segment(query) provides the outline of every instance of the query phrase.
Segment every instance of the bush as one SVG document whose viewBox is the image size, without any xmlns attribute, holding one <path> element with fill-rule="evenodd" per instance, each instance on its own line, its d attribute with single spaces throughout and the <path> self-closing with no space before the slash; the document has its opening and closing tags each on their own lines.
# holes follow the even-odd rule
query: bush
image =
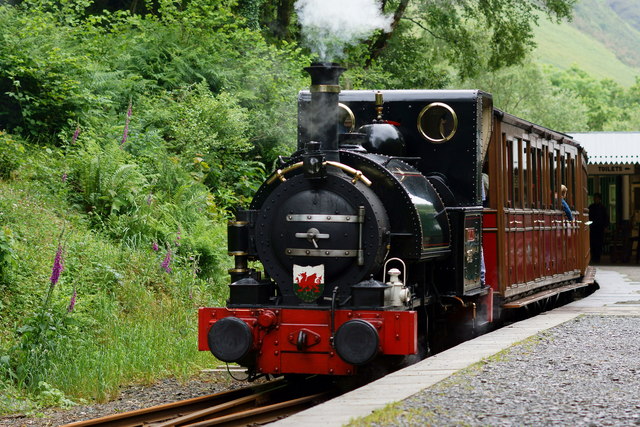
<svg viewBox="0 0 640 427">
<path fill-rule="evenodd" d="M 15 138 L 0 129 L 0 178 L 6 179 L 10 178 L 13 172 L 17 170 L 24 161 L 25 149 L 24 145 Z"/>
<path fill-rule="evenodd" d="M 36 138 L 41 138 L 55 135 L 69 119 L 77 116 L 86 106 L 86 102 L 93 98 L 82 83 L 88 80 L 88 62 L 86 57 L 68 45 L 72 40 L 73 28 L 59 25 L 47 15 L 36 11 L 29 13 L 19 13 L 13 6 L 1 5 L 0 11 L 0 109 L 3 113 L 0 117 L 0 127 L 19 131 Z"/>
<path fill-rule="evenodd" d="M 166 142 L 166 149 L 180 164 L 181 169 L 188 172 L 193 180 L 204 183 L 212 192 L 219 210 L 224 211 L 239 203 L 246 203 L 248 198 L 261 182 L 264 175 L 264 168 L 260 162 L 244 159 L 253 148 L 249 141 L 249 125 L 252 120 L 247 110 L 239 105 L 239 101 L 228 93 L 213 94 L 204 83 L 172 92 L 170 97 L 146 98 L 142 100 L 139 124 L 147 133 L 152 132 L 162 133 L 162 138 Z M 156 190 L 171 192 L 167 182 L 158 182 Z M 132 150 L 139 154 L 150 151 L 134 142 Z M 162 176 L 167 175 L 156 170 L 152 172 Z M 152 157 L 158 155 L 157 151 Z"/>
</svg>

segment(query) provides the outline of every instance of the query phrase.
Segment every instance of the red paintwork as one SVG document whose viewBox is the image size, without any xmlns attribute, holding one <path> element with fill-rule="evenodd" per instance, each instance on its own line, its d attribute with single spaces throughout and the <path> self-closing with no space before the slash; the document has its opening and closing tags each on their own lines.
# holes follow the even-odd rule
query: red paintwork
<svg viewBox="0 0 640 427">
<path fill-rule="evenodd" d="M 505 212 L 505 219 L 506 228 L 504 241 L 506 248 L 506 283 L 504 289 L 513 289 L 520 285 L 534 282 L 543 279 L 552 279 L 553 275 L 569 273 L 580 268 L 578 258 L 580 239 L 578 218 L 573 221 L 567 221 L 563 212 L 555 211 L 525 211 L 523 212 Z M 495 268 L 496 258 L 492 258 L 491 254 L 497 251 L 495 239 L 499 232 L 496 227 L 496 233 L 484 231 L 483 242 L 487 272 Z M 494 290 L 502 292 L 499 286 L 494 286 L 493 278 L 487 280 Z M 493 221 L 490 214 L 484 214 L 484 221 Z M 484 228 L 492 227 L 485 222 Z"/>
<path fill-rule="evenodd" d="M 505 231 L 505 239 L 507 244 L 507 248 L 508 276 L 508 280 L 507 285 L 518 283 L 517 274 L 517 260 L 518 260 L 516 252 L 517 248 L 516 241 L 516 231 Z M 514 214 L 508 212 L 507 217 L 507 222 L 506 220 L 507 229 L 511 228 L 515 223 L 516 219 Z"/>
<path fill-rule="evenodd" d="M 514 219 L 514 226 L 519 229 L 513 232 L 515 236 L 515 262 L 517 283 L 524 283 L 526 280 L 524 273 L 524 263 L 526 262 L 525 253 L 525 242 L 524 219 L 524 214 L 517 214 L 513 215 Z"/>
<path fill-rule="evenodd" d="M 482 242 L 485 265 L 485 283 L 491 287 L 495 291 L 499 291 L 497 261 L 497 223 L 496 225 L 497 215 L 495 212 L 490 212 L 486 213 L 483 213 L 483 227 Z"/>
<path fill-rule="evenodd" d="M 490 323 L 494 320 L 493 314 L 494 304 L 494 289 L 490 287 L 489 291 L 486 296 L 483 297 L 483 302 L 481 303 L 487 307 L 487 316 L 486 321 Z"/>
<path fill-rule="evenodd" d="M 565 235 L 564 230 L 562 227 L 562 222 L 564 218 L 564 214 L 554 214 L 555 239 L 556 261 L 555 267 L 554 274 L 558 274 L 564 271 L 564 266 L 563 243 L 565 239 Z"/>
<path fill-rule="evenodd" d="M 523 225 L 525 229 L 524 234 L 524 282 L 530 282 L 535 279 L 534 272 L 534 259 L 533 242 L 534 238 L 533 223 L 533 215 L 530 213 L 523 215 Z"/>
<path fill-rule="evenodd" d="M 540 272 L 539 268 L 540 264 L 539 255 L 539 239 L 540 233 L 538 223 L 539 219 L 540 219 L 538 214 L 534 212 L 531 216 L 531 226 L 532 228 L 530 246 L 532 257 L 532 266 L 531 264 L 532 277 L 535 278 L 540 277 Z"/>
<path fill-rule="evenodd" d="M 356 371 L 356 367 L 343 361 L 335 351 L 330 342 L 330 312 L 326 310 L 280 309 L 251 309 L 199 308 L 198 348 L 202 351 L 208 351 L 207 332 L 216 321 L 229 316 L 234 316 L 243 320 L 252 328 L 258 372 L 274 374 L 296 373 L 340 375 L 353 375 Z M 377 329 L 380 339 L 380 355 L 409 355 L 417 353 L 417 313 L 413 311 L 386 311 L 336 310 L 335 315 L 335 327 L 336 331 L 343 323 L 353 319 L 361 319 L 369 322 Z M 301 351 L 296 347 L 300 330 L 306 334 L 306 347 Z M 262 326 L 264 319 L 274 320 L 266 327 Z"/>
<path fill-rule="evenodd" d="M 553 250 L 554 248 L 553 243 L 554 231 L 550 229 L 553 219 L 551 215 L 545 215 L 544 218 L 545 223 L 544 240 L 545 271 L 544 272 L 545 276 L 551 276 L 554 270 L 555 254 Z"/>
</svg>

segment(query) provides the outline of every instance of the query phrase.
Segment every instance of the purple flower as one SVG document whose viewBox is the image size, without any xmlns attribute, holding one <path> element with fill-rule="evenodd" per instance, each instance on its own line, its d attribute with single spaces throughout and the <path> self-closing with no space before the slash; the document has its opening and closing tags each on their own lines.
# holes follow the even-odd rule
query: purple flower
<svg viewBox="0 0 640 427">
<path fill-rule="evenodd" d="M 76 297 L 77 295 L 76 290 L 74 287 L 74 291 L 72 296 L 70 300 L 69 307 L 68 305 L 67 312 L 69 313 L 73 311 L 76 301 Z"/>
<path fill-rule="evenodd" d="M 52 290 L 59 280 L 60 275 L 64 268 L 63 247 L 59 243 L 54 262 L 52 269 L 52 273 L 50 279 L 51 284 L 50 286 Z"/>
<path fill-rule="evenodd" d="M 150 193 L 147 198 L 146 201 L 146 202 L 149 207 L 152 203 L 153 201 L 153 195 L 154 194 Z"/>
<path fill-rule="evenodd" d="M 80 128 L 79 125 L 78 125 L 73 135 L 71 142 L 72 145 L 75 144 L 76 141 L 78 137 L 80 132 Z"/>
<path fill-rule="evenodd" d="M 61 179 L 63 183 L 67 181 L 68 175 L 65 171 L 62 176 Z"/>
<path fill-rule="evenodd" d="M 159 250 L 159 246 L 158 246 L 157 242 L 154 241 L 152 247 L 152 248 L 154 251 L 158 251 Z"/>
<path fill-rule="evenodd" d="M 169 266 L 169 265 L 171 261 L 171 250 L 169 249 L 161 265 L 161 266 L 165 271 L 167 273 L 171 273 L 172 270 L 171 269 Z"/>
<path fill-rule="evenodd" d="M 127 114 L 123 135 L 123 137 L 120 145 L 121 147 L 126 143 L 128 135 L 128 128 L 130 120 L 132 113 L 132 104 L 130 100 Z"/>
</svg>

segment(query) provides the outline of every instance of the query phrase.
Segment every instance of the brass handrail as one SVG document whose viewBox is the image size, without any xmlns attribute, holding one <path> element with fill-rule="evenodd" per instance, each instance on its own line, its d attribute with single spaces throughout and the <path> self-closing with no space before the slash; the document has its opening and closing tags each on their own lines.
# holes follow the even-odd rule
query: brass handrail
<svg viewBox="0 0 640 427">
<path fill-rule="evenodd" d="M 372 181 L 365 176 L 361 171 L 339 162 L 331 161 L 326 161 L 322 164 L 332 166 L 342 170 L 353 176 L 352 183 L 354 184 L 360 179 L 365 185 L 369 187 L 372 185 Z M 286 182 L 285 175 L 290 172 L 303 166 L 303 162 L 299 162 L 282 169 L 276 170 L 266 182 L 268 184 L 272 184 L 277 178 L 282 182 Z"/>
</svg>

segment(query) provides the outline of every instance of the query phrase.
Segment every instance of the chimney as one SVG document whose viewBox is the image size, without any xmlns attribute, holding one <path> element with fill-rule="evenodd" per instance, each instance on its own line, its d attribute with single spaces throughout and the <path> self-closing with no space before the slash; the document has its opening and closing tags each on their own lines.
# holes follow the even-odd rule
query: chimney
<svg viewBox="0 0 640 427">
<path fill-rule="evenodd" d="M 311 84 L 310 88 L 311 96 L 311 104 L 309 109 L 308 120 L 312 122 L 314 126 L 309 126 L 309 140 L 320 142 L 320 150 L 324 152 L 327 160 L 339 161 L 338 146 L 338 106 L 340 89 L 339 82 L 339 77 L 345 69 L 334 63 L 312 63 L 310 66 L 303 69 L 311 75 Z"/>
</svg>

